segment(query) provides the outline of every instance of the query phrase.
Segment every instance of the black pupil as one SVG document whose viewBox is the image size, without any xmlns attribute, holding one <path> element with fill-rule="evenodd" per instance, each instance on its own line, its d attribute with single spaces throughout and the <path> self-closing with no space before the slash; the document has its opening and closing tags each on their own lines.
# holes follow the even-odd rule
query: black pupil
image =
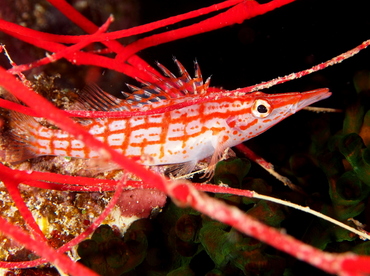
<svg viewBox="0 0 370 276">
<path fill-rule="evenodd" d="M 262 105 L 260 105 L 257 107 L 257 111 L 260 113 L 267 113 L 268 110 L 267 110 L 266 106 Z"/>
</svg>

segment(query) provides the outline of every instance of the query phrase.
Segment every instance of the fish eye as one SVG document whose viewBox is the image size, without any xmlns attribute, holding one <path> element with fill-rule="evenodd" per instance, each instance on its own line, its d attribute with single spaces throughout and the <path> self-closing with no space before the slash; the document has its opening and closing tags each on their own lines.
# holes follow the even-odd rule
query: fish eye
<svg viewBox="0 0 370 276">
<path fill-rule="evenodd" d="M 266 100 L 258 99 L 254 102 L 254 103 L 252 107 L 252 113 L 255 117 L 260 118 L 264 118 L 268 116 L 271 112 L 271 106 Z"/>
</svg>

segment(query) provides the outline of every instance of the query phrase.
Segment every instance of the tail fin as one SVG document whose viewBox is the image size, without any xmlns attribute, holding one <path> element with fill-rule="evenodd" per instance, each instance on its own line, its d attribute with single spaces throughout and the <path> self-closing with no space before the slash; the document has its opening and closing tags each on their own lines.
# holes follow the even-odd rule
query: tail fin
<svg viewBox="0 0 370 276">
<path fill-rule="evenodd" d="M 3 112 L 1 118 L 3 120 L 3 124 L 0 130 L 0 162 L 17 163 L 38 156 L 37 149 L 34 145 L 36 131 L 40 125 L 34 118 L 15 111 L 9 111 L 7 112 Z M 3 96 L 8 100 L 19 102 L 13 96 L 8 94 Z"/>
</svg>

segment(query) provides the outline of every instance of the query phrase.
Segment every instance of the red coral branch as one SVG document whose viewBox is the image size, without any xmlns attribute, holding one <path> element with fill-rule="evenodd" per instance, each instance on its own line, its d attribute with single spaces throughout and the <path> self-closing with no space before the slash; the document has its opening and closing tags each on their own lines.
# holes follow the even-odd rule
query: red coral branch
<svg viewBox="0 0 370 276">
<path fill-rule="evenodd" d="M 294 80 L 313 73 L 326 68 L 342 62 L 343 61 L 355 55 L 361 51 L 367 48 L 370 44 L 370 40 L 366 40 L 356 47 L 329 60 L 316 65 L 308 69 L 303 70 L 299 72 L 290 74 L 286 76 L 277 78 L 272 80 L 251 86 L 240 89 L 235 90 L 232 92 L 250 92 L 269 88 L 278 84 L 281 84 L 291 80 Z"/>
<path fill-rule="evenodd" d="M 75 51 L 85 46 L 85 42 L 79 42 L 79 44 L 68 47 L 62 44 L 51 41 L 39 39 L 35 39 L 32 36 L 28 35 L 29 29 L 0 19 L 0 30 L 28 43 L 38 47 L 56 53 L 49 57 L 36 61 L 31 64 L 19 65 L 8 70 L 9 73 L 17 74 L 38 66 L 47 64 L 55 61 L 61 58 L 65 58 L 74 64 L 83 65 L 93 65 L 117 71 L 125 74 L 134 78 L 137 77 L 144 80 L 153 81 L 152 77 L 144 71 L 136 68 L 131 65 L 117 62 L 115 59 L 91 53 Z M 86 39 L 86 45 L 92 42 L 87 36 Z M 149 71 L 155 72 L 154 69 Z M 33 31 L 39 33 L 39 32 Z"/>
<path fill-rule="evenodd" d="M 64 45 L 54 42 L 65 38 L 65 36 L 55 36 L 51 37 L 44 33 L 33 31 L 12 23 L 0 19 L 0 30 L 36 46 L 52 52 L 67 51 L 58 55 L 58 59 L 64 57 L 76 64 L 86 64 L 100 66 L 120 72 L 132 77 L 138 77 L 144 80 L 152 80 L 150 76 L 142 71 L 144 69 L 152 72 L 158 74 L 154 69 L 141 59 L 133 55 L 138 51 L 149 47 L 178 39 L 231 25 L 267 12 L 294 1 L 295 0 L 277 0 L 261 5 L 254 1 L 247 1 L 239 4 L 225 12 L 197 24 L 145 38 L 124 47 L 115 41 L 110 41 L 106 42 L 107 37 L 101 38 L 102 42 L 107 45 L 110 49 L 118 54 L 115 60 L 88 53 L 76 52 L 69 58 L 67 54 L 76 50 L 86 43 L 90 43 L 94 41 L 100 41 L 94 36 L 85 36 L 80 38 L 79 45 L 66 51 Z M 90 33 L 94 33 L 98 31 L 98 27 L 78 13 L 75 9 L 64 1 L 49 1 L 58 7 L 63 13 L 86 31 Z M 230 6 L 235 1 L 227 1 L 222 4 L 216 5 L 206 8 L 198 13 L 188 13 L 179 18 L 189 18 Z M 54 58 L 46 59 L 35 62 L 32 66 L 28 65 L 18 66 L 8 71 L 14 73 L 22 72 L 33 67 L 53 62 Z M 175 18 L 159 24 L 171 24 L 179 19 Z M 126 60 L 134 66 L 121 63 Z M 46 40 L 41 39 L 35 40 L 35 36 L 42 38 L 46 38 Z"/>
<path fill-rule="evenodd" d="M 66 272 L 77 276 L 78 275 L 84 276 L 88 275 L 93 276 L 97 276 L 99 275 L 78 263 L 74 262 L 67 256 L 63 254 L 58 253 L 41 240 L 31 238 L 29 234 L 5 220 L 4 218 L 0 217 L 0 223 L 1 231 L 9 237 L 18 242 L 22 244 L 26 245 L 26 247 L 45 259 L 49 262 L 52 263 Z M 8 262 L 8 267 L 14 267 L 14 264 Z"/>
<path fill-rule="evenodd" d="M 247 215 L 236 207 L 230 206 L 219 200 L 209 197 L 205 194 L 198 191 L 189 183 L 185 182 L 173 182 L 168 185 L 168 193 L 181 207 L 189 206 L 214 219 L 232 226 L 247 235 L 253 237 L 270 245 L 297 258 L 321 269 L 329 273 L 335 273 L 341 275 L 361 275 L 357 272 L 370 273 L 370 267 L 368 264 L 370 257 L 358 256 L 351 253 L 343 254 L 335 254 L 327 253 L 306 244 L 273 228 L 266 226 L 254 218 Z M 354 265 L 358 260 L 362 266 L 354 271 Z"/>
<path fill-rule="evenodd" d="M 106 31 L 113 20 L 112 15 L 96 32 L 89 37 L 82 41 L 75 44 L 75 45 L 68 47 L 62 47 L 56 46 L 62 50 L 57 52 L 39 60 L 27 65 L 15 66 L 8 71 L 13 73 L 18 72 L 22 72 L 27 70 L 54 62 L 62 58 L 68 58 L 72 63 L 77 52 L 91 43 L 94 35 L 99 34 Z M 28 41 L 30 41 L 34 38 L 30 37 L 29 36 Z M 51 50 L 50 46 L 48 50 Z"/>
<path fill-rule="evenodd" d="M 47 240 L 38 225 L 33 217 L 31 212 L 26 205 L 20 193 L 18 187 L 18 183 L 14 179 L 14 172 L 10 169 L 2 165 L 1 172 L 2 172 L 1 177 L 4 184 L 11 197 L 19 211 L 21 215 L 26 222 L 29 227 L 29 229 L 34 238 L 40 239 L 46 243 Z"/>
<path fill-rule="evenodd" d="M 67 17 L 73 22 L 87 32 L 91 34 L 97 32 L 98 28 L 95 24 L 83 16 L 70 5 L 66 1 L 61 1 L 49 0 L 50 4 L 51 3 L 63 13 Z M 128 63 L 135 64 L 136 67 L 141 70 L 147 70 L 157 75 L 161 75 L 157 71 L 150 66 L 150 65 L 140 58 L 136 56 L 132 56 L 128 62 Z M 117 53 L 125 51 L 125 47 L 116 41 L 113 41 L 105 37 L 104 39 L 100 40 L 105 45 L 112 51 Z M 148 75 L 143 77 L 144 80 L 148 80 Z M 136 75 L 126 74 L 133 77 Z M 86 37 L 90 40 L 90 35 Z M 137 77 L 143 74 L 140 74 L 135 77 Z M 151 80 L 150 76 L 149 80 Z"/>
<path fill-rule="evenodd" d="M 198 34 L 211 31 L 217 29 L 238 23 L 242 23 L 243 21 L 262 14 L 292 2 L 295 0 L 272 1 L 265 4 L 260 4 L 253 0 L 251 1 L 243 1 L 228 10 L 227 11 L 208 19 L 202 21 L 193 25 L 150 36 L 139 40 L 127 46 L 124 52 L 117 56 L 117 60 L 124 61 L 139 51 L 150 47 Z"/>
<path fill-rule="evenodd" d="M 126 185 L 126 181 L 123 180 L 119 181 L 114 181 L 114 187 L 110 186 L 110 190 L 115 192 L 109 203 L 101 214 L 94 221 L 88 228 L 75 238 L 65 244 L 57 250 L 51 253 L 48 249 L 47 240 L 39 228 L 26 205 L 20 196 L 17 186 L 18 184 L 13 180 L 12 176 L 16 175 L 17 181 L 27 184 L 27 173 L 23 171 L 17 171 L 14 175 L 14 171 L 0 164 L 0 168 L 2 179 L 23 217 L 31 228 L 40 242 L 38 251 L 34 251 L 33 244 L 33 240 L 28 240 L 27 242 L 21 241 L 28 249 L 32 250 L 37 254 L 42 258 L 34 261 L 16 262 L 9 263 L 5 262 L 0 262 L 0 267 L 15 267 L 22 268 L 33 267 L 47 262 L 51 262 L 57 265 L 57 263 L 49 260 L 50 258 L 59 259 L 62 253 L 67 251 L 85 239 L 96 230 L 96 229 L 103 221 L 107 217 L 118 201 L 123 190 Z M 49 176 L 48 180 L 55 179 L 58 175 L 60 180 L 61 176 L 56 174 L 40 173 L 35 172 L 34 176 L 40 174 L 44 176 Z M 43 254 L 38 254 L 43 249 L 51 254 L 46 259 Z M 67 178 L 71 178 L 75 180 L 75 183 L 81 181 L 81 177 L 76 179 L 70 176 L 64 176 Z M 97 179 L 92 180 L 88 178 L 82 178 L 87 182 L 92 182 L 99 180 Z M 0 228 L 3 233 L 8 234 L 8 232 L 4 230 L 0 220 Z M 68 272 L 70 268 L 61 267 L 62 269 Z M 14 229 L 14 231 L 22 231 L 20 230 Z M 111 182 L 113 181 L 105 180 L 107 182 Z M 87 275 L 94 275 L 92 274 L 84 274 Z M 41 243 L 42 240 L 45 243 Z M 76 273 L 79 270 L 75 270 Z"/>
<path fill-rule="evenodd" d="M 174 16 L 151 23 L 138 26 L 125 30 L 121 30 L 112 32 L 99 36 L 96 41 L 101 41 L 112 40 L 132 36 L 149 32 L 164 27 L 169 26 L 182 21 L 204 15 L 224 9 L 233 6 L 242 2 L 244 0 L 230 0 L 193 11 L 179 15 Z M 84 17 L 79 13 L 70 5 L 64 1 L 50 0 L 49 2 L 53 4 L 56 7 L 73 22 L 75 23 L 87 32 L 92 33 L 97 27 L 91 22 Z M 63 38 L 69 40 L 59 40 L 59 42 L 68 43 L 75 43 L 83 39 L 83 36 L 75 37 L 66 36 Z M 54 37 L 50 40 L 54 41 L 58 41 L 58 39 L 64 39 L 59 37 Z"/>
</svg>

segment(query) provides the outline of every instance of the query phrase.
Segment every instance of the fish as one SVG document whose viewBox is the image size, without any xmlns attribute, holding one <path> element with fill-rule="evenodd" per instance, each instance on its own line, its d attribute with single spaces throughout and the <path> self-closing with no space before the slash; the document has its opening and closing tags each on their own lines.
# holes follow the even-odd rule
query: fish
<svg viewBox="0 0 370 276">
<path fill-rule="evenodd" d="M 210 78 L 204 81 L 198 63 L 194 61 L 195 73 L 193 78 L 178 60 L 174 59 L 181 76 L 177 76 L 161 64 L 157 64 L 163 74 L 163 78 L 153 74 L 154 82 L 138 81 L 142 83 L 141 87 L 127 84 L 132 93 L 123 92 L 124 99 L 114 97 L 93 84 L 88 85 L 79 96 L 74 109 L 94 111 L 131 111 L 133 116 L 120 118 L 76 118 L 76 122 L 97 138 L 122 154 L 148 166 L 165 165 L 172 165 L 178 174 L 190 173 L 201 159 L 210 158 L 209 168 L 213 168 L 220 159 L 225 150 L 259 135 L 289 116 L 307 106 L 330 96 L 329 89 L 324 88 L 303 92 L 268 94 L 261 92 L 245 92 L 242 88 L 230 91 L 210 87 Z M 34 118 L 12 110 L 9 118 L 10 140 L 0 149 L 0 162 L 13 163 L 40 156 L 60 156 L 89 159 L 101 159 L 101 153 L 93 150 L 67 132 L 53 127 L 42 125 Z M 160 110 L 158 112 L 135 115 L 136 111 Z"/>
</svg>

